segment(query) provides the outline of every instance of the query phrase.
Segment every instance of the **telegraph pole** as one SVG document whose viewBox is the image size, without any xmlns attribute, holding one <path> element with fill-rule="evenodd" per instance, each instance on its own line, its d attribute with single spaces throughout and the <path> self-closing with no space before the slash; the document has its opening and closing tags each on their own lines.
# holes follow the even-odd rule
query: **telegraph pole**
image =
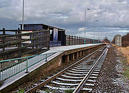
<svg viewBox="0 0 129 93">
<path fill-rule="evenodd" d="M 24 30 L 24 0 L 23 0 L 22 9 L 22 28 L 20 29 Z"/>
</svg>

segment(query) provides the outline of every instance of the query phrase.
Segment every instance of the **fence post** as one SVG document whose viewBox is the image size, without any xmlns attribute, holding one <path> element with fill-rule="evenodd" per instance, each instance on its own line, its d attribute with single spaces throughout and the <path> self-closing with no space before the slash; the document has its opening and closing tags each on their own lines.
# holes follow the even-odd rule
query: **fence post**
<svg viewBox="0 0 129 93">
<path fill-rule="evenodd" d="M 45 37 L 47 38 L 48 50 L 50 49 L 50 29 L 49 32 L 47 31 L 48 32 L 47 35 L 49 37 Z"/>
<path fill-rule="evenodd" d="M 0 83 L 2 81 L 2 77 L 1 72 L 0 70 Z"/>
<path fill-rule="evenodd" d="M 5 44 L 5 37 L 2 38 L 2 41 L 3 45 Z M 3 28 L 3 37 L 5 35 L 5 28 Z M 5 46 L 4 45 L 3 47 L 3 53 L 5 50 Z"/>
<path fill-rule="evenodd" d="M 1 66 L 0 71 L 0 81 L 2 81 L 2 63 L 0 63 L 0 68 Z"/>
<path fill-rule="evenodd" d="M 70 36 L 69 34 L 69 38 L 68 41 L 69 39 L 69 44 L 67 45 L 70 45 Z"/>
<path fill-rule="evenodd" d="M 28 73 L 28 58 L 27 56 L 26 67 L 26 73 Z"/>
<path fill-rule="evenodd" d="M 73 36 L 71 36 L 72 41 L 71 39 L 71 45 L 73 45 Z"/>
<path fill-rule="evenodd" d="M 78 46 L 79 44 L 79 36 L 78 38 Z"/>
<path fill-rule="evenodd" d="M 18 57 L 19 57 L 23 56 L 21 54 L 21 35 L 18 36 L 18 41 L 20 41 L 18 44 L 18 50 L 19 48 Z M 21 34 L 21 32 L 19 28 L 18 29 L 18 34 Z"/>
<path fill-rule="evenodd" d="M 78 43 L 80 46 L 80 36 L 79 39 L 79 43 Z"/>
<path fill-rule="evenodd" d="M 32 46 L 32 50 L 34 50 L 34 46 L 36 45 L 34 45 L 35 41 L 35 37 L 33 32 L 31 35 Z"/>
<path fill-rule="evenodd" d="M 75 36 L 75 45 L 77 45 L 77 36 Z"/>
<path fill-rule="evenodd" d="M 5 41 L 6 37 L 5 36 L 5 28 L 3 28 L 3 33 L 2 37 L 3 35 L 2 40 L 2 45 L 3 45 L 2 49 L 3 54 L 5 52 Z M 4 61 L 5 58 L 5 55 L 4 54 L 2 56 Z"/>
<path fill-rule="evenodd" d="M 73 36 L 73 45 L 75 45 L 75 40 L 76 40 L 75 36 Z"/>
<path fill-rule="evenodd" d="M 46 56 L 45 62 L 47 62 L 47 53 Z"/>
</svg>

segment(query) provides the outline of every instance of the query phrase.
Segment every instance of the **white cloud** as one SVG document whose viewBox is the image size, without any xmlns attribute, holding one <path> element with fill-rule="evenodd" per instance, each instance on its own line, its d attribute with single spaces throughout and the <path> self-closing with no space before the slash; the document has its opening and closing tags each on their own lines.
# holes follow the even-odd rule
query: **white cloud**
<svg viewBox="0 0 129 93">
<path fill-rule="evenodd" d="M 78 31 L 86 31 L 86 28 L 84 27 L 80 28 L 79 27 Z"/>
</svg>

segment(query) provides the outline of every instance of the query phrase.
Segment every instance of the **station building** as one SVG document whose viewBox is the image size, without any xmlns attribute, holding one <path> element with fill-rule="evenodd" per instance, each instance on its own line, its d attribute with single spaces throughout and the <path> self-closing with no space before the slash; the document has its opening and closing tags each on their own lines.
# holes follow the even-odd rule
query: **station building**
<svg viewBox="0 0 129 93">
<path fill-rule="evenodd" d="M 114 39 L 115 43 L 114 41 L 115 45 L 120 46 L 122 46 L 122 36 L 118 34 L 119 35 L 115 35 Z"/>
<path fill-rule="evenodd" d="M 31 32 L 35 31 L 46 31 L 44 30 L 49 31 L 50 35 L 51 36 L 47 38 L 50 38 L 50 46 L 62 46 L 66 45 L 66 37 L 65 30 L 63 29 L 52 26 L 47 25 L 43 24 L 24 24 L 24 30 L 29 31 L 33 31 Z M 39 35 L 39 36 L 44 34 L 44 32 L 43 33 L 41 32 Z M 18 25 L 21 27 L 19 28 L 22 28 L 22 24 Z M 38 41 L 44 41 L 42 39 Z"/>
</svg>

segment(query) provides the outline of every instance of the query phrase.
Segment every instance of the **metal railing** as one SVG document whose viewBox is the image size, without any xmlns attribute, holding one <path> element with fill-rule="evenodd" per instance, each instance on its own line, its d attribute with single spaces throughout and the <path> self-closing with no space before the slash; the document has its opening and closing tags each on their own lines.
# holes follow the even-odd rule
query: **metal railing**
<svg viewBox="0 0 129 93">
<path fill-rule="evenodd" d="M 53 53 L 48 53 L 36 55 L 30 56 L 19 58 L 12 59 L 6 60 L 4 60 L 0 61 L 0 81 L 5 80 L 14 76 L 23 71 L 25 71 L 27 74 L 29 72 L 29 68 L 38 63 L 42 61 L 45 62 L 47 62 L 48 57 L 49 57 L 56 53 L 57 52 L 51 52 Z"/>
</svg>

